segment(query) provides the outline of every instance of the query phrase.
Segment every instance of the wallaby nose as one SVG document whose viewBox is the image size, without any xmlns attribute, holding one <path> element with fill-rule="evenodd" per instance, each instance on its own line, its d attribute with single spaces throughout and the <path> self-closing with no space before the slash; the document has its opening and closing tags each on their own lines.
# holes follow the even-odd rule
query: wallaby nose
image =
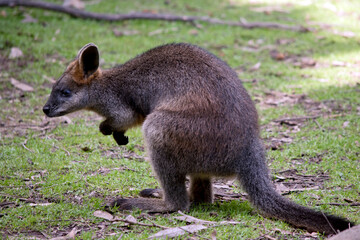
<svg viewBox="0 0 360 240">
<path fill-rule="evenodd" d="M 46 105 L 43 107 L 43 111 L 47 116 L 50 112 L 50 107 Z"/>
</svg>

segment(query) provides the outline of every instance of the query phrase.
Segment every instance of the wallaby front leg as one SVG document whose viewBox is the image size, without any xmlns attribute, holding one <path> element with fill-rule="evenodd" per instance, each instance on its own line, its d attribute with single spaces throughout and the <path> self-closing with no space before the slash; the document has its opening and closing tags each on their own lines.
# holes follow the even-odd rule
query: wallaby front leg
<svg viewBox="0 0 360 240">
<path fill-rule="evenodd" d="M 114 138 L 118 145 L 126 145 L 128 142 L 128 136 L 127 138 L 124 134 L 126 133 L 123 131 L 116 131 L 112 126 L 112 121 L 109 119 L 107 119 L 101 123 L 99 127 L 100 132 L 105 135 L 109 135 L 113 134 L 113 138 Z"/>
<path fill-rule="evenodd" d="M 128 137 L 123 134 L 126 132 L 120 132 L 114 131 L 113 133 L 113 137 L 119 146 L 120 145 L 126 145 L 129 141 L 128 142 Z"/>
<path fill-rule="evenodd" d="M 111 135 L 113 133 L 113 129 L 111 125 L 112 120 L 107 119 L 102 122 L 101 123 L 99 127 L 100 132 L 104 135 Z"/>
</svg>

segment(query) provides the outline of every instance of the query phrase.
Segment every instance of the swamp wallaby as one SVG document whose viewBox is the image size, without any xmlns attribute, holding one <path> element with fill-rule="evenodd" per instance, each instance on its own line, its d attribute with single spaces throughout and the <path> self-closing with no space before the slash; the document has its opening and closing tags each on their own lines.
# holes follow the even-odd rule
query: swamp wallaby
<svg viewBox="0 0 360 240">
<path fill-rule="evenodd" d="M 151 163 L 162 188 L 164 196 L 162 200 L 145 198 L 119 199 L 113 203 L 121 209 L 130 209 L 137 208 L 153 212 L 167 212 L 189 209 L 190 203 L 212 202 L 213 198 L 211 180 L 212 176 L 236 176 L 249 195 L 251 202 L 266 216 L 281 219 L 298 227 L 329 234 L 349 228 L 354 224 L 345 219 L 315 211 L 298 205 L 279 195 L 273 188 L 265 161 L 265 152 L 259 136 L 258 116 L 254 104 L 234 71 L 224 62 L 214 55 L 199 47 L 183 43 L 160 46 L 150 50 L 119 66 L 106 70 L 99 69 L 99 54 L 97 46 L 91 43 L 86 45 L 80 50 L 76 59 L 71 62 L 63 74 L 54 85 L 49 99 L 42 111 L 49 117 L 55 117 L 83 109 L 93 111 L 106 118 L 100 125 L 100 131 L 106 135 L 113 135 L 118 144 L 127 144 L 127 138 L 123 135 L 127 129 L 142 124 L 143 134 Z M 185 184 L 186 175 L 190 177 L 190 188 L 188 193 Z"/>
</svg>

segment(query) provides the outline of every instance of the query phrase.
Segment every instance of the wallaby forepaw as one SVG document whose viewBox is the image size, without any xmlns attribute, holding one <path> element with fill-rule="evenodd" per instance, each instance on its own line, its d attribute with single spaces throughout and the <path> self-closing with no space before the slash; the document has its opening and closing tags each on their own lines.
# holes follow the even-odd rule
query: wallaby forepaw
<svg viewBox="0 0 360 240">
<path fill-rule="evenodd" d="M 107 124 L 104 122 L 102 122 L 99 127 L 100 132 L 104 135 L 111 135 L 113 132 L 112 128 Z"/>
<path fill-rule="evenodd" d="M 113 135 L 113 137 L 119 146 L 120 145 L 126 145 L 129 141 L 128 142 L 128 137 L 124 135 L 124 132 L 115 132 L 114 130 Z"/>
</svg>

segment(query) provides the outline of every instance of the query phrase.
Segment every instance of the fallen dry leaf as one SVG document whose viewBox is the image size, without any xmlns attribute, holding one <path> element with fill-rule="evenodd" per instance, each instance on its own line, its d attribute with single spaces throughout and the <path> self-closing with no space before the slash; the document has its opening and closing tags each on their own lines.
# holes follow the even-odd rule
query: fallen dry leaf
<svg viewBox="0 0 360 240">
<path fill-rule="evenodd" d="M 38 20 L 34 18 L 30 15 L 26 13 L 24 15 L 24 19 L 20 22 L 25 23 L 37 23 L 38 21 Z"/>
<path fill-rule="evenodd" d="M 30 203 L 29 206 L 47 206 L 52 204 L 54 203 Z"/>
<path fill-rule="evenodd" d="M 271 50 L 270 53 L 271 58 L 272 58 L 277 61 L 281 61 L 285 59 L 287 57 L 286 53 L 279 52 L 278 50 Z"/>
<path fill-rule="evenodd" d="M 49 240 L 64 240 L 75 239 L 76 234 L 78 231 L 76 227 L 75 227 L 65 236 L 52 238 Z"/>
<path fill-rule="evenodd" d="M 218 184 L 214 183 L 213 186 L 214 188 L 221 189 L 233 189 L 228 185 L 222 184 Z"/>
<path fill-rule="evenodd" d="M 269 14 L 273 12 L 287 13 L 291 12 L 289 10 L 285 10 L 282 6 L 270 6 L 272 5 L 268 6 L 252 8 L 250 10 L 254 12 Z"/>
<path fill-rule="evenodd" d="M 279 52 L 278 50 L 274 49 L 270 51 L 270 54 L 271 58 L 277 61 L 284 61 L 291 64 L 296 67 L 304 68 L 309 67 L 314 67 L 317 63 L 313 58 L 309 57 L 303 57 L 295 55 L 288 55 L 287 53 Z"/>
<path fill-rule="evenodd" d="M 140 32 L 136 30 L 121 30 L 113 29 L 113 31 L 114 35 L 118 37 L 125 36 L 129 36 L 136 35 L 140 34 Z"/>
<path fill-rule="evenodd" d="M 339 233 L 334 236 L 333 235 L 330 239 L 329 237 L 328 240 L 357 240 L 359 239 L 360 231 L 360 225 L 356 225 L 358 226 L 355 226 Z"/>
<path fill-rule="evenodd" d="M 295 39 L 291 38 L 290 39 L 284 38 L 286 39 L 277 39 L 276 42 L 278 45 L 287 45 L 295 42 Z"/>
<path fill-rule="evenodd" d="M 165 33 L 174 32 L 178 31 L 178 28 L 174 27 L 173 27 L 169 29 L 158 29 L 148 33 L 148 36 L 152 36 L 161 34 Z"/>
<path fill-rule="evenodd" d="M 217 236 L 216 238 L 217 234 L 217 232 L 215 229 L 211 234 L 211 240 L 217 240 Z"/>
<path fill-rule="evenodd" d="M 189 215 L 187 215 L 180 211 L 177 212 L 183 216 L 173 217 L 178 220 L 185 221 L 188 223 L 193 223 L 205 225 L 231 225 L 242 224 L 242 222 L 232 221 L 224 221 L 218 222 L 210 221 L 199 219 Z"/>
<path fill-rule="evenodd" d="M 115 217 L 111 214 L 109 212 L 98 210 L 97 210 L 92 214 L 96 217 L 102 218 L 109 221 L 114 221 L 115 219 Z"/>
<path fill-rule="evenodd" d="M 196 218 L 192 216 L 187 215 L 179 211 L 180 214 L 182 214 L 182 216 L 177 216 L 173 218 L 181 221 L 184 221 L 188 223 L 205 224 L 216 224 L 216 222 L 204 220 Z"/>
<path fill-rule="evenodd" d="M 345 121 L 343 124 L 343 128 L 344 128 L 348 127 L 350 122 L 349 121 Z"/>
<path fill-rule="evenodd" d="M 12 59 L 19 58 L 23 56 L 23 52 L 21 51 L 22 50 L 16 47 L 12 47 L 10 51 L 9 58 Z"/>
<path fill-rule="evenodd" d="M 345 62 L 339 61 L 336 61 L 336 60 L 332 62 L 332 66 L 339 67 L 343 67 L 349 65 Z"/>
<path fill-rule="evenodd" d="M 295 62 L 294 60 L 293 65 L 301 68 L 312 67 L 316 65 L 316 61 L 313 59 L 309 57 L 302 57 L 299 59 L 295 59 Z"/>
<path fill-rule="evenodd" d="M 63 6 L 66 7 L 71 7 L 79 9 L 84 9 L 85 5 L 81 0 L 64 0 Z"/>
<path fill-rule="evenodd" d="M 56 81 L 54 78 L 46 76 L 47 75 L 43 75 L 44 80 L 45 79 L 52 84 L 54 84 Z"/>
<path fill-rule="evenodd" d="M 264 42 L 264 39 L 252 39 L 248 41 L 247 44 L 249 47 L 259 48 L 260 46 L 264 44 L 265 40 Z"/>
<path fill-rule="evenodd" d="M 261 65 L 261 62 L 257 62 L 256 64 L 252 66 L 249 70 L 251 71 L 255 71 L 259 69 L 260 69 Z"/>
<path fill-rule="evenodd" d="M 275 188 L 277 192 L 281 194 L 283 192 L 289 192 L 287 191 L 291 190 L 282 183 L 278 183 L 280 184 L 275 184 Z"/>
<path fill-rule="evenodd" d="M 127 215 L 129 216 L 126 216 L 125 221 L 131 223 L 136 224 L 137 223 L 137 219 L 131 215 Z"/>
<path fill-rule="evenodd" d="M 165 230 L 159 231 L 158 233 L 151 235 L 148 239 L 167 238 L 173 238 L 182 235 L 186 233 L 194 233 L 204 229 L 206 229 L 208 228 L 204 226 L 200 224 L 200 225 L 195 224 L 193 225 L 189 225 L 181 227 L 170 228 Z"/>
<path fill-rule="evenodd" d="M 198 30 L 194 29 L 191 29 L 191 31 L 190 29 L 188 33 L 191 35 L 195 35 L 194 36 L 198 35 Z"/>
<path fill-rule="evenodd" d="M 303 101 L 305 101 L 304 100 L 306 96 L 305 95 L 295 94 L 290 94 L 274 91 L 268 91 L 264 93 L 266 94 L 265 98 L 260 99 L 262 100 L 261 105 L 273 106 L 286 105 L 292 105 L 297 104 Z"/>
<path fill-rule="evenodd" d="M 340 36 L 347 38 L 352 38 L 356 36 L 356 34 L 354 32 L 348 31 L 341 32 L 336 30 L 334 30 L 333 33 Z"/>
<path fill-rule="evenodd" d="M 30 86 L 30 85 L 20 82 L 17 80 L 13 78 L 11 78 L 10 81 L 13 86 L 21 90 L 26 92 L 30 92 L 34 91 L 33 87 Z"/>
</svg>

